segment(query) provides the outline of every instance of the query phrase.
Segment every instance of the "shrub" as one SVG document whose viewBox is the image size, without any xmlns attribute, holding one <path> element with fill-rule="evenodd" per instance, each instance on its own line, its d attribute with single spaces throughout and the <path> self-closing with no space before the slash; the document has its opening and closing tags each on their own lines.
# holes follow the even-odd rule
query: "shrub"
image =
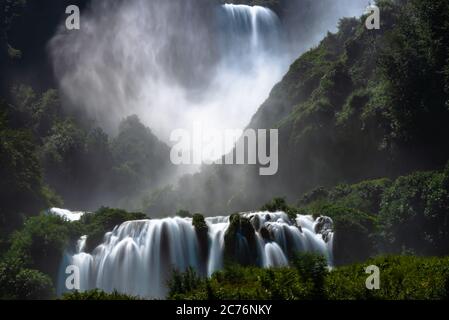
<svg viewBox="0 0 449 320">
<path fill-rule="evenodd" d="M 54 297 L 54 290 L 52 281 L 50 277 L 36 270 L 26 269 L 22 260 L 18 259 L 8 259 L 0 264 L 0 299 L 13 299 L 26 300 L 49 299 Z"/>
<path fill-rule="evenodd" d="M 111 294 L 97 289 L 92 290 L 83 292 L 75 291 L 70 293 L 66 293 L 62 296 L 62 300 L 123 300 L 121 301 L 128 300 L 139 300 L 140 298 L 138 297 L 122 294 L 114 290 Z"/>
<path fill-rule="evenodd" d="M 447 217 L 447 211 L 449 207 L 449 187 L 445 182 L 447 177 L 444 173 L 436 172 L 419 172 L 407 176 L 398 178 L 383 196 L 381 205 L 380 218 L 383 232 L 387 241 L 387 249 L 391 252 L 400 252 L 404 250 L 412 250 L 418 254 L 437 255 L 449 255 L 449 221 Z"/>
<path fill-rule="evenodd" d="M 69 244 L 81 236 L 81 231 L 76 224 L 68 222 L 57 216 L 49 215 L 42 215 L 29 218 L 25 223 L 22 229 L 13 234 L 11 246 L 6 256 L 12 259 L 21 259 L 24 263 L 25 267 L 41 271 L 49 275 L 54 279 L 56 279 L 58 269 L 64 250 L 68 248 Z"/>
<path fill-rule="evenodd" d="M 313 253 L 300 253 L 293 259 L 292 264 L 304 281 L 310 281 L 312 284 L 312 288 L 311 297 L 315 299 L 320 299 L 324 298 L 324 286 L 325 278 L 327 274 L 327 261 L 325 257 L 321 255 Z"/>
<path fill-rule="evenodd" d="M 177 270 L 173 270 L 172 278 L 168 282 L 169 293 L 168 296 L 169 299 L 182 299 L 183 295 L 184 295 L 197 289 L 202 283 L 202 279 L 199 277 L 194 269 L 189 267 L 186 271 L 182 273 Z"/>
<path fill-rule="evenodd" d="M 176 214 L 176 216 L 183 218 L 192 218 L 192 214 L 187 210 L 178 210 Z"/>
</svg>

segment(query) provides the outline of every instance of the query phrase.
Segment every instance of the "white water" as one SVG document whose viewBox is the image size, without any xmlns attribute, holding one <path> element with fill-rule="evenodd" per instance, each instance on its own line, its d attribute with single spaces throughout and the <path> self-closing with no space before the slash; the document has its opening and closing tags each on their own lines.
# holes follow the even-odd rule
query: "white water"
<svg viewBox="0 0 449 320">
<path fill-rule="evenodd" d="M 103 243 L 94 250 L 91 254 L 84 252 L 86 238 L 82 237 L 78 242 L 77 251 L 64 262 L 65 265 L 71 264 L 79 267 L 81 291 L 97 288 L 110 292 L 115 289 L 124 293 L 150 298 L 164 298 L 167 292 L 166 283 L 173 269 L 184 270 L 189 266 L 199 270 L 207 270 L 207 277 L 223 267 L 224 237 L 229 224 L 229 217 L 205 218 L 209 229 L 209 251 L 207 259 L 204 263 L 200 256 L 198 239 L 190 218 L 181 218 L 177 217 L 155 220 L 127 221 L 105 235 Z M 288 246 L 298 252 L 317 252 L 326 256 L 330 265 L 332 264 L 332 243 L 331 220 L 322 230 L 328 235 L 327 242 L 323 240 L 323 235 L 315 232 L 318 222 L 309 216 L 298 216 L 294 226 L 285 213 L 258 212 L 242 214 L 251 220 L 258 243 L 257 255 L 260 267 L 279 267 L 288 265 L 287 254 Z M 267 229 L 272 239 L 263 239 L 261 232 L 262 228 Z"/>
<path fill-rule="evenodd" d="M 72 211 L 65 209 L 56 208 L 52 208 L 48 210 L 47 213 L 51 215 L 55 215 L 60 217 L 68 221 L 79 221 L 81 218 L 85 213 L 86 212 Z"/>
<path fill-rule="evenodd" d="M 218 5 L 198 0 L 132 0 L 128 1 L 108 0 L 94 0 L 92 8 L 86 11 L 81 18 L 82 26 L 78 32 L 68 33 L 62 28 L 50 43 L 52 59 L 64 101 L 70 107 L 83 109 L 109 132 L 114 132 L 123 118 L 135 113 L 162 140 L 169 143 L 170 132 L 180 128 L 191 130 L 194 123 L 199 121 L 205 128 L 218 130 L 243 129 L 266 98 L 274 85 L 280 80 L 297 53 L 286 52 L 279 18 L 272 10 L 258 6 L 234 5 Z M 226 146 L 226 153 L 234 147 L 232 142 Z"/>
<path fill-rule="evenodd" d="M 259 6 L 236 5 L 232 4 L 226 4 L 221 7 L 219 17 L 220 17 L 221 41 L 221 49 L 228 53 L 224 56 L 227 67 L 234 67 L 238 66 L 240 70 L 246 66 L 254 67 L 254 61 L 261 60 L 272 63 L 274 58 L 279 57 L 284 49 L 283 37 L 280 20 L 274 12 L 267 8 Z"/>
</svg>

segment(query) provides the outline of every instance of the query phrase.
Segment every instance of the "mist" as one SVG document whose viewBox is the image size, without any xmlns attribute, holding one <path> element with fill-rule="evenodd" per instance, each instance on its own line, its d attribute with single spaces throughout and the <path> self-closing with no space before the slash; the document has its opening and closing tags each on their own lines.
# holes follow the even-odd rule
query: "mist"
<svg viewBox="0 0 449 320">
<path fill-rule="evenodd" d="M 189 0 L 117 1 L 94 0 L 81 16 L 81 30 L 73 32 L 61 27 L 50 43 L 50 53 L 65 108 L 83 110 L 91 118 L 95 120 L 110 134 L 115 134 L 121 120 L 130 115 L 136 114 L 162 141 L 169 143 L 170 132 L 180 128 L 190 130 L 194 122 L 200 122 L 204 127 L 219 130 L 244 128 L 258 108 L 268 96 L 271 89 L 282 77 L 299 54 L 318 42 L 328 30 L 334 30 L 340 17 L 361 14 L 366 1 L 288 1 L 281 21 L 273 11 L 259 7 L 243 10 L 241 6 L 221 5 L 214 1 Z"/>
</svg>

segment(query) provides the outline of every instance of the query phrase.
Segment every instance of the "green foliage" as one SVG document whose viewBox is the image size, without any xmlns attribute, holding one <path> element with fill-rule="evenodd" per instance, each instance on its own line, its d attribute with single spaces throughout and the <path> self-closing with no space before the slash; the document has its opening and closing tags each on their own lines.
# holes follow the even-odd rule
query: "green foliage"
<svg viewBox="0 0 449 320">
<path fill-rule="evenodd" d="M 285 198 L 276 197 L 269 202 L 262 206 L 260 210 L 263 211 L 275 212 L 280 211 L 285 212 L 293 222 L 296 218 L 298 213 L 297 209 L 288 205 Z"/>
<path fill-rule="evenodd" d="M 303 196 L 299 203 L 301 212 L 312 215 L 316 218 L 321 215 L 330 216 L 334 221 L 334 261 L 337 265 L 366 260 L 370 255 L 384 253 L 391 253 L 412 252 L 425 255 L 447 255 L 449 246 L 447 210 L 449 206 L 449 178 L 446 164 L 445 171 L 417 172 L 406 176 L 400 177 L 393 181 L 386 179 L 370 180 L 351 185 L 339 185 L 331 189 L 319 188 Z"/>
<path fill-rule="evenodd" d="M 0 263 L 0 299 L 36 300 L 37 299 L 49 299 L 54 297 L 54 292 L 52 280 L 46 275 L 38 271 L 24 268 L 24 263 L 19 259 L 8 259 Z"/>
<path fill-rule="evenodd" d="M 8 139 L 9 145 L 2 143 L 2 167 L 5 171 L 4 176 L 14 175 L 15 171 L 9 167 L 8 161 L 16 165 L 18 173 L 23 173 L 23 184 L 32 178 L 35 185 L 42 179 L 62 197 L 67 207 L 80 207 L 93 210 L 106 202 L 119 207 L 137 207 L 132 203 L 149 189 L 155 188 L 167 172 L 168 146 L 158 140 L 149 128 L 145 127 L 136 116 L 129 117 L 121 123 L 118 136 L 112 139 L 100 128 L 94 126 L 93 122 L 80 115 L 69 115 L 62 109 L 57 91 L 52 89 L 39 93 L 29 86 L 20 84 L 13 87 L 9 104 L 1 103 L 1 121 L 2 138 Z M 26 191 L 40 191 L 42 187 L 26 186 Z M 33 205 L 32 199 L 21 203 Z M 37 208 L 34 212 L 45 209 L 45 205 Z M 14 211 L 22 211 L 14 203 Z"/>
<path fill-rule="evenodd" d="M 44 137 L 50 134 L 52 127 L 62 115 L 58 93 L 55 89 L 51 89 L 41 94 L 36 93 L 32 87 L 23 84 L 13 87 L 12 92 L 14 99 L 14 103 L 13 107 L 16 113 L 17 112 L 21 119 L 27 127 L 31 128 L 37 137 Z"/>
<path fill-rule="evenodd" d="M 261 211 L 267 211 L 271 212 L 282 211 L 287 211 L 288 207 L 286 203 L 286 199 L 284 198 L 274 198 L 272 201 L 262 206 Z"/>
<path fill-rule="evenodd" d="M 418 152 L 431 152 L 436 161 L 447 161 L 447 150 L 440 150 L 435 146 L 443 146 L 449 133 L 446 124 L 449 119 L 447 104 L 449 100 L 449 93 L 446 89 L 447 83 L 444 72 L 449 62 L 449 25 L 448 21 L 449 13 L 449 2 L 442 0 L 413 0 L 405 2 L 402 7 L 394 31 L 388 34 L 388 40 L 391 44 L 384 52 L 380 61 L 382 74 L 388 84 L 385 92 L 387 99 L 388 116 L 392 127 L 391 138 L 401 147 L 407 148 L 412 145 Z M 432 146 L 429 151 L 429 144 Z"/>
<path fill-rule="evenodd" d="M 449 221 L 448 217 L 449 199 L 448 177 L 446 172 L 422 172 L 399 178 L 386 191 L 381 202 L 380 218 L 387 241 L 388 248 L 393 252 L 401 252 L 401 250 L 411 250 L 418 254 L 437 255 L 449 255 Z"/>
<path fill-rule="evenodd" d="M 404 256 L 388 256 L 371 259 L 363 263 L 338 268 L 328 271 L 323 258 L 309 254 L 297 258 L 291 268 L 264 269 L 252 267 L 229 266 L 223 271 L 215 273 L 210 279 L 201 280 L 197 278 L 192 278 L 192 274 L 177 274 L 176 286 L 171 287 L 169 298 L 173 299 L 234 300 L 238 299 L 257 300 L 308 300 L 312 299 L 343 300 L 369 300 L 373 299 L 382 300 L 430 300 L 447 298 L 449 293 L 447 283 L 449 276 L 448 258 L 423 258 Z M 368 275 L 364 269 L 371 264 L 380 267 L 380 290 L 366 290 L 366 280 Z M 187 279 L 184 287 L 182 279 Z"/>
<path fill-rule="evenodd" d="M 0 206 L 0 229 L 3 229 L 5 233 L 9 233 L 11 229 L 16 228 L 22 221 L 22 216 L 29 216 L 38 212 L 48 206 L 50 201 L 47 200 L 43 191 L 44 187 L 42 180 L 42 170 L 36 152 L 36 146 L 33 138 L 29 131 L 25 130 L 14 130 L 10 128 L 8 119 L 3 107 L 8 108 L 2 103 L 0 113 L 0 192 L 2 199 Z"/>
<path fill-rule="evenodd" d="M 140 213 L 128 212 L 124 210 L 107 208 L 103 207 L 96 212 L 83 215 L 80 222 L 83 226 L 84 231 L 87 236 L 86 245 L 86 251 L 90 252 L 96 248 L 103 240 L 105 233 L 112 231 L 117 226 L 127 221 L 147 219 L 146 214 Z"/>
<path fill-rule="evenodd" d="M 171 278 L 168 282 L 168 286 L 169 290 L 168 299 L 173 299 L 175 300 L 184 298 L 184 295 L 199 288 L 204 280 L 199 277 L 196 272 L 193 268 L 189 267 L 185 272 L 179 272 L 178 270 L 174 270 Z"/>
<path fill-rule="evenodd" d="M 184 290 L 176 291 L 183 286 L 172 287 L 169 297 L 171 299 L 218 300 L 248 300 L 252 299 L 261 300 L 281 300 L 302 299 L 306 298 L 311 289 L 309 284 L 304 284 L 298 273 L 293 269 L 284 268 L 282 269 L 263 269 L 252 267 L 244 267 L 236 265 L 228 265 L 225 270 L 214 274 L 210 279 L 205 279 L 196 283 L 191 290 Z"/>
<path fill-rule="evenodd" d="M 369 299 L 386 300 L 424 300 L 447 299 L 449 292 L 446 284 L 449 278 L 449 262 L 448 258 L 424 258 L 408 256 L 387 256 L 372 259 L 362 264 L 357 264 L 338 268 L 332 271 L 326 279 L 325 287 L 328 298 L 332 300 L 365 300 Z M 380 290 L 370 290 L 366 289 L 365 282 L 368 275 L 365 272 L 365 268 L 370 265 L 374 265 L 380 267 Z"/>
<path fill-rule="evenodd" d="M 92 300 L 99 300 L 118 301 L 137 300 L 141 299 L 138 297 L 122 294 L 114 290 L 111 294 L 97 289 L 93 290 L 82 292 L 77 291 L 69 293 L 63 294 L 62 300 L 75 300 L 79 301 Z"/>
<path fill-rule="evenodd" d="M 35 270 L 23 269 L 17 274 L 16 279 L 16 290 L 17 298 L 23 300 L 38 300 L 49 299 L 54 297 L 54 293 L 53 284 L 50 277 L 40 272 Z"/>
<path fill-rule="evenodd" d="M 298 253 L 294 258 L 291 263 L 293 267 L 297 270 L 303 280 L 307 282 L 311 282 L 312 291 L 310 296 L 314 299 L 320 299 L 324 298 L 324 284 L 325 278 L 327 274 L 327 261 L 325 257 L 314 253 Z"/>
<path fill-rule="evenodd" d="M 192 220 L 192 224 L 196 229 L 197 230 L 208 230 L 208 227 L 204 218 L 204 216 L 198 213 L 196 213 L 195 215 L 194 213 Z"/>
<path fill-rule="evenodd" d="M 32 217 L 26 220 L 22 229 L 14 233 L 12 239 L 10 248 L 6 256 L 12 259 L 19 259 L 23 261 L 24 267 L 38 270 L 49 275 L 56 280 L 59 265 L 63 255 L 64 250 L 81 235 L 81 231 L 77 224 L 70 223 L 57 216 L 49 215 L 41 215 L 36 217 Z"/>
<path fill-rule="evenodd" d="M 191 213 L 189 212 L 191 211 L 185 210 L 178 210 L 176 214 L 176 216 L 183 218 L 191 218 L 193 217 Z"/>
<path fill-rule="evenodd" d="M 164 173 L 167 168 L 167 159 L 169 159 L 169 148 L 158 139 L 150 130 L 141 123 L 138 117 L 134 115 L 127 118 L 120 124 L 119 133 L 117 137 L 112 141 L 111 148 L 115 163 L 114 166 L 114 179 L 113 184 L 117 186 L 123 186 L 118 190 L 118 194 L 127 195 L 133 194 L 144 188 L 155 186 Z"/>
</svg>

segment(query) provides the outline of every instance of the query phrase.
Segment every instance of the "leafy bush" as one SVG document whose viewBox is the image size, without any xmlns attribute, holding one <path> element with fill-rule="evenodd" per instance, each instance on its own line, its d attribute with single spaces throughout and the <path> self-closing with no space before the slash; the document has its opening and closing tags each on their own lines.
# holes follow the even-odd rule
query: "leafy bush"
<svg viewBox="0 0 449 320">
<path fill-rule="evenodd" d="M 328 298 L 334 300 L 364 300 L 369 299 L 392 300 L 421 300 L 446 299 L 449 293 L 447 283 L 449 276 L 449 258 L 427 258 L 408 256 L 387 256 L 372 259 L 362 264 L 357 264 L 338 268 L 332 271 L 326 279 L 325 287 Z M 380 268 L 380 290 L 370 290 L 366 289 L 365 282 L 368 276 L 365 272 L 365 268 L 370 265 L 374 265 Z"/>
<path fill-rule="evenodd" d="M 390 256 L 374 258 L 363 263 L 340 267 L 328 271 L 321 257 L 307 254 L 298 257 L 290 268 L 280 268 L 266 269 L 234 265 L 226 267 L 224 271 L 215 273 L 211 278 L 202 280 L 195 278 L 190 274 L 183 276 L 177 273 L 178 285 L 172 286 L 169 298 L 174 299 L 203 299 L 234 300 L 238 299 L 257 300 L 308 300 L 313 299 L 342 300 L 368 300 L 372 299 L 383 300 L 399 300 L 446 299 L 449 295 L 449 258 L 423 258 L 408 256 Z M 369 275 L 365 272 L 365 268 L 370 265 L 377 265 L 380 269 L 380 290 L 367 290 L 366 285 L 366 280 Z M 187 285 L 183 286 L 181 279 L 186 279 Z"/>
<path fill-rule="evenodd" d="M 398 178 L 390 188 L 384 194 L 381 205 L 380 218 L 387 243 L 388 251 L 399 252 L 403 250 L 412 250 L 418 254 L 437 255 L 449 255 L 449 222 L 448 218 L 449 198 L 448 175 L 444 172 L 422 172 Z"/>
<path fill-rule="evenodd" d="M 324 256 L 313 253 L 301 253 L 296 255 L 291 263 L 293 267 L 297 270 L 303 280 L 304 281 L 308 281 L 312 283 L 312 288 L 311 297 L 314 299 L 322 299 L 324 296 L 324 284 L 325 278 L 327 274 L 327 261 Z"/>
<path fill-rule="evenodd" d="M 140 300 L 140 298 L 138 297 L 122 294 L 114 290 L 111 294 L 100 290 L 96 289 L 94 290 L 82 292 L 77 291 L 69 293 L 63 294 L 62 300 L 119 300 L 123 301 L 127 300 Z"/>
<path fill-rule="evenodd" d="M 28 216 L 35 214 L 50 204 L 44 192 L 44 185 L 42 179 L 42 169 L 37 156 L 37 151 L 36 142 L 29 130 L 14 130 L 8 117 L 5 111 L 9 107 L 0 101 L 0 192 L 1 196 L 0 211 L 0 231 L 3 235 L 8 234 L 23 223 L 23 219 Z"/>
<path fill-rule="evenodd" d="M 24 267 L 24 263 L 19 259 L 8 259 L 0 264 L 0 299 L 13 299 L 26 300 L 49 299 L 54 297 L 53 283 L 50 277 L 36 270 L 26 269 Z"/>
<path fill-rule="evenodd" d="M 177 270 L 174 270 L 171 278 L 168 282 L 168 286 L 169 290 L 168 299 L 173 299 L 175 300 L 179 298 L 183 299 L 183 295 L 197 289 L 201 285 L 203 280 L 199 277 L 194 269 L 189 267 L 186 271 L 182 273 Z"/>
<path fill-rule="evenodd" d="M 295 221 L 298 211 L 297 209 L 288 205 L 285 198 L 276 197 L 269 202 L 262 206 L 260 210 L 263 211 L 274 212 L 281 211 L 286 213 L 292 221 Z"/>
<path fill-rule="evenodd" d="M 176 216 L 183 218 L 192 218 L 192 214 L 187 210 L 178 210 L 176 214 Z"/>
<path fill-rule="evenodd" d="M 77 224 L 72 224 L 57 216 L 49 215 L 42 215 L 29 218 L 25 223 L 22 229 L 18 231 L 13 235 L 10 249 L 6 257 L 20 259 L 23 261 L 26 268 L 36 269 L 51 276 L 54 279 L 56 279 L 58 268 L 64 252 L 69 246 L 69 244 L 75 241 L 82 234 Z"/>
<path fill-rule="evenodd" d="M 298 210 L 316 217 L 322 215 L 331 217 L 334 222 L 334 263 L 338 265 L 346 264 L 365 260 L 371 256 L 379 254 L 411 252 L 424 255 L 447 255 L 449 251 L 449 227 L 447 217 L 447 211 L 449 207 L 449 185 L 448 164 L 443 171 L 419 172 L 400 177 L 395 180 L 383 179 L 363 181 L 353 185 L 341 185 L 328 189 L 319 188 L 316 192 L 312 192 L 303 197 L 299 203 L 302 207 Z"/>
</svg>

